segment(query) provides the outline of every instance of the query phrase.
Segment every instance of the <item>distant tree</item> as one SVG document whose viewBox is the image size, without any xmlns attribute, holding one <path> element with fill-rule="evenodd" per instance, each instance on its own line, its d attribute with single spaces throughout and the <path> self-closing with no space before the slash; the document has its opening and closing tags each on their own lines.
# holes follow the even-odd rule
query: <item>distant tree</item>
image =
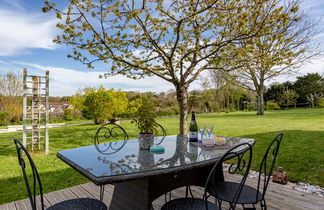
<svg viewBox="0 0 324 210">
<path fill-rule="evenodd" d="M 91 114 L 94 119 L 95 124 L 98 124 L 103 123 L 110 118 L 115 117 L 122 113 L 126 111 L 128 100 L 125 92 L 117 91 L 112 90 L 114 89 L 106 90 L 104 88 L 100 88 L 96 91 L 90 91 L 85 95 L 84 106 L 88 113 Z"/>
<path fill-rule="evenodd" d="M 316 24 L 310 21 L 305 14 L 299 11 L 299 0 L 291 0 L 285 7 L 282 0 L 271 0 L 267 1 L 267 10 L 273 10 L 281 14 L 285 15 L 286 18 L 279 19 L 277 25 L 271 28 L 267 28 L 259 32 L 261 36 L 253 37 L 250 39 L 241 40 L 238 48 L 233 51 L 233 57 L 230 61 L 229 65 L 241 65 L 242 67 L 238 70 L 230 73 L 229 79 L 238 81 L 236 83 L 247 89 L 255 91 L 257 94 L 258 115 L 264 115 L 264 103 L 265 81 L 276 77 L 283 74 L 291 73 L 297 70 L 301 65 L 320 54 L 320 50 L 317 44 L 313 43 L 313 38 L 316 34 Z"/>
<path fill-rule="evenodd" d="M 264 94 L 264 98 L 265 102 L 268 101 L 270 101 L 275 102 L 279 104 L 280 98 L 282 93 L 285 89 L 294 90 L 294 85 L 292 82 L 288 81 L 287 81 L 283 83 L 277 83 L 270 85 L 271 86 L 267 88 L 265 93 Z"/>
<path fill-rule="evenodd" d="M 7 116 L 10 121 L 17 121 L 21 119 L 22 115 L 22 100 L 23 86 L 21 77 L 17 74 L 11 71 L 10 71 L 5 74 L 0 75 L 0 101 L 1 111 L 4 112 L 8 113 L 8 116 Z"/>
<path fill-rule="evenodd" d="M 133 98 L 129 100 L 127 109 L 127 113 L 134 114 L 138 111 L 139 107 L 143 106 L 142 105 L 142 101 L 141 97 L 133 97 Z"/>
<path fill-rule="evenodd" d="M 226 110 L 238 110 L 243 109 L 243 101 L 249 101 L 248 92 L 244 89 L 233 84 L 233 81 L 229 81 L 225 78 L 227 73 L 220 71 L 210 71 L 207 77 L 202 78 L 203 80 L 201 84 L 205 91 L 206 98 L 205 103 L 208 102 L 208 106 L 213 106 L 215 110 L 219 111 Z"/>
<path fill-rule="evenodd" d="M 309 102 L 314 105 L 318 99 L 319 100 L 322 97 L 324 97 L 324 77 L 317 73 L 307 73 L 309 74 L 303 76 L 297 77 L 297 79 L 294 84 L 294 88 L 299 96 L 298 98 L 298 102 L 303 103 Z"/>
<path fill-rule="evenodd" d="M 98 90 L 98 88 L 90 87 L 87 87 L 83 88 L 79 88 L 76 92 L 71 98 L 69 102 L 72 104 L 73 108 L 79 110 L 86 119 L 91 119 L 92 117 L 93 116 L 89 113 L 88 112 L 84 103 L 85 103 L 85 95 L 90 92 L 94 92 Z"/>
<path fill-rule="evenodd" d="M 192 110 L 199 111 L 197 110 L 202 111 L 199 109 L 201 109 L 203 105 L 202 103 L 204 102 L 202 101 L 200 96 L 196 94 L 193 94 L 189 96 L 188 100 L 189 110 L 194 111 Z"/>
<path fill-rule="evenodd" d="M 295 104 L 298 97 L 298 93 L 297 95 L 296 91 L 290 89 L 289 90 L 286 86 L 280 95 L 279 98 L 279 104 L 282 106 L 286 106 L 286 108 L 288 108 L 290 104 L 291 105 Z"/>
<path fill-rule="evenodd" d="M 57 36 L 54 42 L 73 46 L 73 53 L 68 56 L 92 68 L 95 62 L 100 61 L 107 63 L 112 62 L 111 71 L 103 76 L 108 76 L 120 74 L 135 79 L 154 75 L 173 84 L 176 91 L 176 97 L 180 111 L 180 134 L 186 134 L 188 130 L 187 126 L 188 90 L 191 83 L 196 80 L 198 76 L 212 65 L 218 68 L 223 68 L 222 55 L 227 53 L 238 41 L 258 36 L 261 29 L 282 25 L 288 14 L 273 9 L 266 9 L 268 0 L 191 0 L 151 1 L 118 0 L 84 1 L 70 0 L 68 6 L 61 10 L 54 4 L 46 0 L 43 12 L 54 10 L 58 19 L 64 19 L 64 23 L 56 24 L 62 30 L 63 34 Z"/>
</svg>

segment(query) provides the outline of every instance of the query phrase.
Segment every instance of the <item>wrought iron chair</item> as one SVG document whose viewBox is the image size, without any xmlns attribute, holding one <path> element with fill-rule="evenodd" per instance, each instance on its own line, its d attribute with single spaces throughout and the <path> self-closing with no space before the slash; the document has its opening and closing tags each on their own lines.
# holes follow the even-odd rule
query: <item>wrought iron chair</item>
<svg viewBox="0 0 324 210">
<path fill-rule="evenodd" d="M 107 123 L 103 125 L 97 130 L 97 131 L 94 138 L 94 144 L 99 152 L 106 155 L 115 153 L 119 151 L 119 150 L 123 148 L 129 138 L 127 133 L 126 132 L 121 126 L 114 123 Z"/>
<path fill-rule="evenodd" d="M 243 187 L 241 195 L 237 201 L 238 203 L 242 205 L 244 209 L 255 209 L 255 203 L 256 205 L 259 201 L 261 205 L 261 209 L 267 209 L 265 198 L 265 196 L 270 179 L 270 177 L 272 174 L 275 162 L 276 161 L 280 145 L 283 135 L 284 134 L 280 133 L 272 140 L 267 149 L 264 155 L 258 172 L 259 172 L 257 187 L 256 189 L 252 187 L 246 185 Z M 224 201 L 230 202 L 233 198 L 233 193 L 238 186 L 240 186 L 240 183 L 230 182 L 220 182 L 216 184 L 217 192 L 213 189 L 209 189 L 209 191 L 213 196 L 217 198 L 219 202 Z M 244 206 L 249 204 L 254 208 L 247 208 Z"/>
<path fill-rule="evenodd" d="M 157 127 L 155 134 L 154 145 L 160 145 L 164 140 L 166 136 L 166 132 L 162 125 L 158 123 L 156 123 Z"/>
<path fill-rule="evenodd" d="M 123 148 L 129 139 L 128 135 L 124 129 L 120 126 L 114 123 L 110 122 L 105 124 L 101 126 L 100 127 L 97 131 L 94 138 L 94 144 L 97 150 L 101 153 L 107 155 L 109 155 L 117 152 Z M 104 192 L 105 185 L 100 185 L 100 198 L 101 202 L 103 200 Z"/>
<path fill-rule="evenodd" d="M 236 188 L 233 188 L 233 195 L 230 201 L 230 209 L 234 209 L 240 196 L 242 192 L 243 187 L 249 172 L 252 158 L 252 146 L 247 143 L 242 143 L 227 151 L 217 162 L 213 167 L 208 177 L 206 182 L 204 194 L 202 199 L 189 197 L 172 200 L 168 202 L 162 206 L 162 210 L 188 210 L 186 209 L 197 210 L 205 209 L 212 210 L 216 210 L 221 209 L 217 205 L 206 200 L 212 195 L 209 192 L 210 189 L 214 189 L 214 191 L 217 191 L 217 184 L 219 179 L 220 171 L 219 171 L 222 166 L 223 161 L 233 158 L 234 163 L 230 164 L 229 171 L 233 173 L 240 171 L 243 175 L 239 184 Z"/>
<path fill-rule="evenodd" d="M 36 167 L 30 155 L 26 149 L 19 140 L 15 139 L 14 140 L 18 156 L 18 161 L 21 167 L 28 194 L 32 209 L 35 210 L 38 208 L 44 210 L 44 201 L 42 187 L 41 180 Z M 79 198 L 77 199 L 73 199 L 64 201 L 56 204 L 46 209 L 50 210 L 69 209 L 92 210 L 107 210 L 107 206 L 102 202 L 98 200 L 90 198 Z M 29 179 L 29 173 L 26 172 L 26 169 L 31 171 L 32 179 Z M 39 191 L 40 197 L 39 195 L 40 203 L 36 196 L 38 193 L 37 188 Z M 28 159 L 27 164 L 24 159 L 24 158 Z"/>
<path fill-rule="evenodd" d="M 163 126 L 160 124 L 156 122 L 155 121 L 155 126 L 156 124 L 154 131 L 155 129 L 154 134 L 154 143 L 152 144 L 156 145 L 160 145 L 164 140 L 166 136 L 166 132 Z M 136 118 L 131 121 L 134 122 L 138 119 L 139 119 L 141 118 Z"/>
</svg>

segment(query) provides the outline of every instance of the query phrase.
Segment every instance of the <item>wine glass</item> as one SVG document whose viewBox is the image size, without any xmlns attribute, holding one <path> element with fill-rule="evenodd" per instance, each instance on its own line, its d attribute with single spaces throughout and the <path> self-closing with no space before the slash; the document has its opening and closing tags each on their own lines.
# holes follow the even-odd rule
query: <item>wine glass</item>
<svg viewBox="0 0 324 210">
<path fill-rule="evenodd" d="M 205 127 L 199 129 L 201 138 L 200 137 L 200 141 L 202 141 L 205 131 Z"/>
<path fill-rule="evenodd" d="M 213 124 L 206 124 L 206 129 L 208 137 L 211 137 L 214 127 Z"/>
</svg>

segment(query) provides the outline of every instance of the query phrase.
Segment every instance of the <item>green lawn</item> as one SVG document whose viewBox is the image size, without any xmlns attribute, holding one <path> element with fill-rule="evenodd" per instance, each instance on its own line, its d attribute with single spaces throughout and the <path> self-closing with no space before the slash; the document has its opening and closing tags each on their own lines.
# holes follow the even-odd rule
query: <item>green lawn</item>
<svg viewBox="0 0 324 210">
<path fill-rule="evenodd" d="M 255 170 L 259 165 L 263 154 L 268 144 L 278 132 L 283 132 L 284 136 L 280 150 L 277 166 L 283 166 L 291 181 L 302 181 L 324 186 L 324 109 L 295 109 L 293 110 L 267 111 L 264 116 L 258 116 L 253 112 L 218 113 L 206 115 L 198 115 L 197 118 L 198 125 L 205 123 L 213 123 L 215 128 L 213 133 L 221 135 L 247 137 L 256 139 L 256 143 L 254 147 L 253 164 Z M 38 168 L 43 183 L 44 193 L 65 188 L 87 182 L 87 180 L 61 161 L 55 157 L 57 151 L 92 144 L 94 135 L 99 125 L 83 125 L 50 129 L 50 149 L 51 153 L 49 155 L 39 154 L 33 154 L 34 160 Z M 15 137 L 21 139 L 22 134 L 18 132 L 16 133 L 0 134 L 0 204 L 21 199 L 26 198 L 26 193 L 20 169 L 18 164 L 12 139 Z M 165 118 L 157 120 L 166 128 L 167 134 L 177 134 L 178 130 L 178 118 Z M 120 124 L 127 130 L 131 138 L 135 138 L 137 132 L 129 121 L 124 121 Z"/>
</svg>

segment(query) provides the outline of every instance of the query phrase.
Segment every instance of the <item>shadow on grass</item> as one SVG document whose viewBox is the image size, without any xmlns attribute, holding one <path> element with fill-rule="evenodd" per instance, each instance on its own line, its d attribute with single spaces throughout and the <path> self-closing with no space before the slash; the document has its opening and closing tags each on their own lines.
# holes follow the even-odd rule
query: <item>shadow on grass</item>
<svg viewBox="0 0 324 210">
<path fill-rule="evenodd" d="M 261 133 L 243 136 L 241 137 L 253 138 L 257 141 L 253 149 L 253 153 L 252 170 L 258 170 L 265 151 L 274 137 L 280 132 L 284 134 L 280 148 L 278 158 L 276 162 L 275 169 L 279 166 L 282 166 L 287 173 L 290 180 L 295 182 L 302 181 L 310 182 L 324 187 L 324 164 L 323 166 L 324 158 L 324 131 L 286 130 L 273 132 Z"/>
</svg>

